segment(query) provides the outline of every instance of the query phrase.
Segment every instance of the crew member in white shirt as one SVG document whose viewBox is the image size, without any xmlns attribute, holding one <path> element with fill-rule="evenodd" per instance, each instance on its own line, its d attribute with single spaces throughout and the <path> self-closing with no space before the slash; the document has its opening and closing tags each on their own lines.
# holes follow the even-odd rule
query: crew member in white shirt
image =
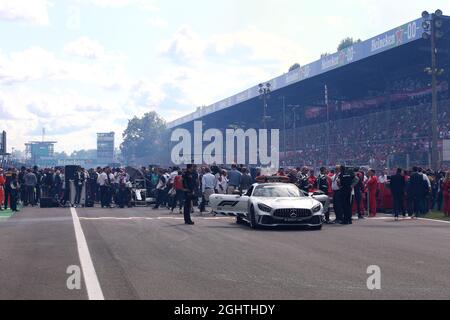
<svg viewBox="0 0 450 320">
<path fill-rule="evenodd" d="M 100 172 L 97 179 L 97 182 L 100 187 L 100 193 L 101 207 L 104 208 L 108 207 L 107 201 L 108 199 L 108 185 L 107 187 L 108 181 L 108 176 L 105 169 Z"/>
<path fill-rule="evenodd" d="M 217 178 L 216 181 L 215 189 L 218 194 L 225 194 L 227 193 L 228 185 L 227 172 L 224 170 L 223 169 Z"/>
<path fill-rule="evenodd" d="M 382 176 L 381 174 L 378 178 L 378 182 L 381 184 L 387 184 L 388 182 L 388 177 L 386 171 L 383 171 Z"/>
<path fill-rule="evenodd" d="M 210 202 L 209 201 L 210 196 L 214 194 L 215 192 L 214 188 L 215 188 L 217 181 L 216 177 L 212 174 L 209 168 L 205 168 L 205 172 L 202 178 L 202 202 L 200 206 L 200 213 L 202 213 L 206 211 L 206 204 Z"/>
</svg>

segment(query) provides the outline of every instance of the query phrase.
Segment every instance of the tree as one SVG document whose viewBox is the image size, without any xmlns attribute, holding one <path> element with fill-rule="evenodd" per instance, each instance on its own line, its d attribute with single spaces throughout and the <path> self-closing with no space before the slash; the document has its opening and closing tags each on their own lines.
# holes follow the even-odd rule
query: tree
<svg viewBox="0 0 450 320">
<path fill-rule="evenodd" d="M 155 112 L 150 112 L 145 114 L 142 118 L 135 117 L 129 121 L 126 129 L 123 134 L 123 142 L 120 147 L 123 160 L 128 164 L 136 165 L 137 164 L 145 165 L 162 163 L 161 160 L 166 158 L 168 153 L 168 134 L 166 128 L 166 122 Z"/>
<path fill-rule="evenodd" d="M 340 43 L 337 50 L 340 51 L 350 47 L 355 44 L 361 42 L 361 40 L 359 39 L 355 41 L 352 37 L 348 37 L 344 39 L 340 42 Z"/>
<path fill-rule="evenodd" d="M 301 67 L 299 63 L 296 63 L 289 68 L 289 72 L 291 72 L 295 70 L 300 68 Z"/>
</svg>

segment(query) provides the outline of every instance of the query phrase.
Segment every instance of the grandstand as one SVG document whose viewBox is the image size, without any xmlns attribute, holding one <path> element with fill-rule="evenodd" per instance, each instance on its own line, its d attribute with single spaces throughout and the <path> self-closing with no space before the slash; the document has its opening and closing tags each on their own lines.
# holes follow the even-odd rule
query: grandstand
<svg viewBox="0 0 450 320">
<path fill-rule="evenodd" d="M 421 18 L 326 57 L 269 81 L 273 90 L 268 105 L 267 114 L 270 118 L 267 124 L 269 129 L 280 129 L 280 149 L 281 163 L 285 166 L 299 166 L 306 165 L 314 167 L 339 163 L 380 168 L 399 166 L 408 167 L 415 165 L 426 166 L 430 164 L 432 135 L 431 120 L 431 77 L 423 71 L 431 64 L 430 42 L 421 37 L 424 31 Z M 263 104 L 259 97 L 259 87 L 255 86 L 234 96 L 204 108 L 199 109 L 194 113 L 170 123 L 169 129 L 184 128 L 192 131 L 194 120 L 202 120 L 204 129 L 213 128 L 224 130 L 231 128 L 263 128 Z M 439 79 L 438 85 L 439 117 L 439 143 L 441 150 L 445 140 L 450 138 L 450 98 L 449 94 L 450 66 L 450 17 L 443 16 L 445 36 L 438 43 L 438 65 L 446 71 Z"/>
</svg>

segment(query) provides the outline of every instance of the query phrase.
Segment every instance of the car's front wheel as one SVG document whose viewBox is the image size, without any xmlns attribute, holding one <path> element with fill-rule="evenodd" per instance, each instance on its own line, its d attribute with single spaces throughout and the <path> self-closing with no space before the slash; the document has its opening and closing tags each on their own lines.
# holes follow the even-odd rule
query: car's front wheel
<svg viewBox="0 0 450 320">
<path fill-rule="evenodd" d="M 255 211 L 253 205 L 250 209 L 250 227 L 255 230 L 259 229 L 259 224 L 257 223 Z"/>
</svg>

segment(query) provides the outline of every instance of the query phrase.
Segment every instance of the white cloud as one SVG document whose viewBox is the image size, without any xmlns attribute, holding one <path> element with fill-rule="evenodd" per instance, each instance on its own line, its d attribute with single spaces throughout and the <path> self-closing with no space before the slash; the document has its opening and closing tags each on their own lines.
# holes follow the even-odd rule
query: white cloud
<svg viewBox="0 0 450 320">
<path fill-rule="evenodd" d="M 85 36 L 77 39 L 69 43 L 64 47 L 64 51 L 69 54 L 75 56 L 89 59 L 94 60 L 104 60 L 102 61 L 111 60 L 126 60 L 126 56 L 122 54 L 115 52 L 106 52 L 105 48 L 99 42 Z"/>
<path fill-rule="evenodd" d="M 213 35 L 204 38 L 187 24 L 177 30 L 168 41 L 163 42 L 159 48 L 159 53 L 174 63 L 174 67 L 166 70 L 162 80 L 158 84 L 152 83 L 152 90 L 149 92 L 153 94 L 157 85 L 163 93 L 165 87 L 170 86 L 171 90 L 176 89 L 179 97 L 174 101 L 175 105 L 184 106 L 187 112 L 195 110 L 196 106 L 211 104 L 256 84 L 286 72 L 293 63 L 304 61 L 305 51 L 301 46 L 272 32 L 265 32 L 252 27 L 237 32 Z M 158 104 L 153 101 L 153 106 Z"/>
<path fill-rule="evenodd" d="M 147 22 L 150 26 L 158 29 L 162 29 L 167 27 L 168 26 L 168 22 L 165 20 L 161 18 L 157 17 L 151 17 Z"/>
<path fill-rule="evenodd" d="M 241 31 L 225 34 L 214 35 L 209 40 L 209 47 L 222 58 L 229 56 L 237 58 L 244 65 L 250 62 L 257 62 L 262 67 L 274 66 L 279 68 L 280 73 L 285 72 L 289 66 L 296 62 L 303 61 L 306 54 L 302 46 L 290 40 L 272 32 L 268 32 L 260 30 L 255 27 L 250 27 Z"/>
<path fill-rule="evenodd" d="M 78 2 L 83 3 L 88 3 L 97 6 L 105 8 L 122 8 L 132 6 L 138 7 L 140 9 L 148 11 L 158 11 L 159 9 L 154 0 L 78 0 Z"/>
<path fill-rule="evenodd" d="M 9 145 L 19 149 L 24 149 L 24 143 L 30 140 L 35 140 L 40 138 L 42 128 L 46 127 L 47 139 L 58 141 L 57 150 L 70 151 L 89 148 L 95 149 L 96 131 L 116 131 L 119 143 L 121 134 L 125 128 L 120 123 L 121 119 L 126 119 L 120 107 L 115 101 L 103 100 L 96 98 L 83 96 L 76 92 L 72 93 L 65 91 L 42 92 L 28 88 L 20 88 L 16 90 L 0 91 L 0 112 L 5 112 L 12 117 L 2 117 L 2 129 L 6 130 L 8 134 Z M 8 110 L 14 110 L 14 114 L 8 113 Z M 101 118 L 101 123 L 93 121 Z"/>
<path fill-rule="evenodd" d="M 20 52 L 14 52 L 7 55 L 0 53 L 0 84 L 11 85 L 34 81 L 54 81 L 69 80 L 91 85 L 110 90 L 128 89 L 130 81 L 124 66 L 120 63 L 111 64 L 107 63 L 111 56 L 105 55 L 103 61 L 97 60 L 87 63 L 61 59 L 57 58 L 53 53 L 39 47 L 32 47 Z"/>
<path fill-rule="evenodd" d="M 188 25 L 183 25 L 174 33 L 171 39 L 160 44 L 159 51 L 161 55 L 170 58 L 174 62 L 180 64 L 188 64 L 203 59 L 205 51 L 207 47 L 207 42 Z"/>
<path fill-rule="evenodd" d="M 242 66 L 238 68 L 231 68 L 227 65 L 221 66 L 205 61 L 203 63 L 192 66 L 176 66 L 166 69 L 163 75 L 139 80 L 131 88 L 129 93 L 128 100 L 123 109 L 126 114 L 133 115 L 140 115 L 153 110 L 158 112 L 162 117 L 168 121 L 174 120 L 195 110 L 196 107 L 210 104 L 236 93 L 239 89 L 244 90 L 253 85 L 257 84 L 263 79 L 269 79 L 270 72 L 255 66 Z"/>
<path fill-rule="evenodd" d="M 2 127 L 9 132 L 9 145 L 22 149 L 25 142 L 29 140 L 37 139 L 43 126 L 47 129 L 48 138 L 59 141 L 58 150 L 70 151 L 89 147 L 95 149 L 95 134 L 97 130 L 117 131 L 119 141 L 126 124 L 126 119 L 133 116 L 124 113 L 119 101 L 132 82 L 129 77 L 124 65 L 121 60 L 111 61 L 106 50 L 92 47 L 91 59 L 84 59 L 78 62 L 71 59 L 61 59 L 51 52 L 36 46 L 22 51 L 5 54 L 0 51 L 0 112 L 2 120 Z M 93 126 L 94 119 L 102 118 L 101 124 Z M 101 89 L 114 90 L 103 93 Z M 86 92 L 83 88 L 90 88 Z M 88 94 L 87 98 L 82 96 Z"/>
<path fill-rule="evenodd" d="M 4 55 L 0 50 L 0 83 L 8 85 L 28 81 L 54 77 L 58 73 L 58 69 L 55 63 L 55 58 L 53 54 L 39 47 L 32 47 L 28 49 L 20 52 L 14 52 L 8 55 Z M 31 60 L 34 63 L 30 63 Z"/>
<path fill-rule="evenodd" d="M 91 39 L 87 37 L 81 37 L 76 40 L 67 44 L 64 49 L 65 52 L 72 55 L 90 59 L 102 59 L 105 55 L 105 51 L 103 46 L 98 42 Z"/>
<path fill-rule="evenodd" d="M 219 34 L 203 38 L 188 25 L 184 25 L 173 34 L 171 39 L 160 44 L 159 51 L 161 55 L 178 64 L 196 64 L 208 61 L 220 60 L 220 64 L 236 62 L 241 66 L 258 63 L 263 68 L 278 68 L 278 72 L 284 72 L 294 63 L 303 60 L 306 56 L 306 52 L 301 45 L 297 44 L 291 40 L 283 37 L 271 32 L 265 32 L 254 27 L 250 27 L 241 31 L 231 33 Z"/>
<path fill-rule="evenodd" d="M 11 21 L 17 21 L 24 22 L 37 25 L 49 25 L 49 20 L 48 9 L 50 5 L 49 1 L 45 0 L 0 0 L 0 19 Z"/>
</svg>

